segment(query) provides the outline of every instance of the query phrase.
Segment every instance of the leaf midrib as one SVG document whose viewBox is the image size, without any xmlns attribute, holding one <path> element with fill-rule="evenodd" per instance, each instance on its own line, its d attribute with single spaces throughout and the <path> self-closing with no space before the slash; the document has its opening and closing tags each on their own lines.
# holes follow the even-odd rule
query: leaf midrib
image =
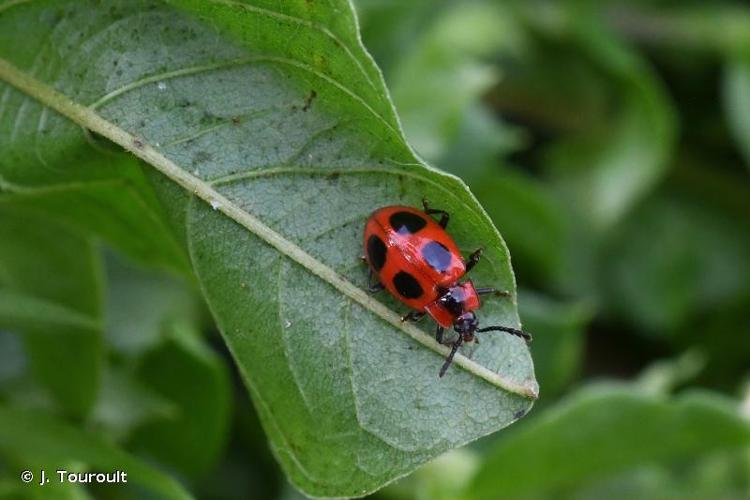
<svg viewBox="0 0 750 500">
<path fill-rule="evenodd" d="M 251 214 L 243 210 L 209 184 L 187 172 L 144 141 L 103 118 L 92 109 L 77 103 L 55 89 L 20 70 L 4 59 L 0 58 L 0 78 L 35 99 L 81 126 L 97 133 L 118 144 L 153 167 L 185 189 L 242 226 L 286 256 L 326 282 L 348 297 L 424 346 L 444 356 L 449 353 L 449 348 L 439 343 L 414 326 L 401 322 L 400 316 L 339 275 L 333 270 L 275 231 Z M 453 363 L 481 379 L 506 391 L 530 398 L 537 398 L 537 386 L 520 384 L 498 374 L 458 353 Z M 373 113 L 371 108 L 359 98 L 362 103 Z M 351 90 L 341 89 L 351 96 Z M 336 87 L 343 87 L 337 81 Z"/>
</svg>

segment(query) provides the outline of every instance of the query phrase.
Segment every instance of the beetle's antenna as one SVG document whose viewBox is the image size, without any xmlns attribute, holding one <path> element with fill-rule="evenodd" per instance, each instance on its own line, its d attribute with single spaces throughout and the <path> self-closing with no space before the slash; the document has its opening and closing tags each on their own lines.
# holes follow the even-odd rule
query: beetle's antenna
<svg viewBox="0 0 750 500">
<path fill-rule="evenodd" d="M 476 330 L 476 332 L 480 332 L 499 331 L 508 333 L 512 335 L 517 336 L 522 338 L 528 343 L 532 341 L 532 336 L 528 333 L 518 329 L 508 327 L 500 326 L 489 326 L 491 327 L 481 328 Z"/>
<path fill-rule="evenodd" d="M 441 368 L 439 373 L 439 377 L 443 377 L 451 364 L 454 357 L 458 349 L 463 341 L 463 337 L 459 335 L 459 337 L 453 345 L 451 351 L 442 367 Z"/>
</svg>

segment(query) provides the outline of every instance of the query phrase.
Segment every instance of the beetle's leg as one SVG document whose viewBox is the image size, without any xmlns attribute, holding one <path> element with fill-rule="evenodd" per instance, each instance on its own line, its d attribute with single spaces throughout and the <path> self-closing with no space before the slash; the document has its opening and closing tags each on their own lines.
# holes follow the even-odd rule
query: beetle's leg
<svg viewBox="0 0 750 500">
<path fill-rule="evenodd" d="M 484 250 L 484 248 L 480 247 L 469 255 L 467 264 L 466 265 L 466 273 L 468 273 L 479 261 Z"/>
<path fill-rule="evenodd" d="M 435 337 L 437 342 L 443 345 L 444 329 L 442 326 L 438 324 L 436 327 Z"/>
<path fill-rule="evenodd" d="M 424 317 L 426 313 L 425 312 L 415 311 L 411 311 L 405 315 L 401 317 L 401 322 L 411 321 L 415 322 L 420 320 Z"/>
<path fill-rule="evenodd" d="M 453 344 L 452 348 L 446 360 L 441 368 L 439 373 L 439 377 L 443 377 L 451 364 L 455 355 L 463 340 L 463 336 L 459 336 L 459 338 Z"/>
<path fill-rule="evenodd" d="M 497 297 L 507 297 L 511 295 L 509 291 L 501 291 L 491 287 L 479 287 L 475 289 L 478 295 L 482 296 L 483 295 L 489 295 L 491 294 Z"/>
<path fill-rule="evenodd" d="M 368 291 L 371 293 L 376 293 L 381 291 L 385 288 L 384 287 L 380 282 L 373 283 L 372 281 L 373 275 L 372 269 L 369 270 L 368 281 Z"/>
<path fill-rule="evenodd" d="M 368 291 L 371 293 L 376 293 L 383 290 L 384 286 L 379 282 L 373 283 L 373 272 L 370 267 L 368 275 Z M 367 260 L 364 255 L 359 257 L 363 264 L 367 264 Z"/>
<path fill-rule="evenodd" d="M 429 207 L 428 199 L 423 198 L 422 202 L 423 204 L 424 212 L 429 215 L 438 214 L 442 215 L 438 223 L 442 228 L 446 228 L 450 218 L 450 214 L 445 210 L 433 209 Z"/>
</svg>

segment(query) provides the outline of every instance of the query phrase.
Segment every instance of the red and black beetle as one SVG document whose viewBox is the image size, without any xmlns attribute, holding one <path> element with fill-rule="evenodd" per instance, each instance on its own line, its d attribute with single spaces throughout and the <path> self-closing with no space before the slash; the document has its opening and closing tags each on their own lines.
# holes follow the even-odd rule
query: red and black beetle
<svg viewBox="0 0 750 500">
<path fill-rule="evenodd" d="M 475 341 L 475 332 L 501 331 L 523 338 L 528 342 L 532 339 L 529 334 L 518 329 L 502 326 L 478 327 L 478 321 L 473 311 L 480 307 L 480 296 L 489 294 L 508 295 L 493 288 L 476 288 L 470 280 L 458 281 L 478 263 L 482 252 L 481 248 L 469 255 L 467 263 L 463 258 L 457 246 L 445 229 L 449 221 L 449 212 L 429 208 L 427 201 L 423 199 L 424 211 L 404 206 L 389 206 L 376 210 L 366 222 L 364 233 L 365 260 L 370 266 L 370 292 L 376 292 L 386 288 L 392 295 L 412 309 L 402 320 L 418 321 L 427 313 L 437 322 L 436 335 L 437 342 L 443 343 L 444 329 L 452 326 L 458 334 L 457 340 L 453 342 L 451 351 L 439 373 L 441 378 L 450 365 L 456 352 L 462 343 Z M 440 219 L 436 222 L 431 215 L 439 215 Z M 377 277 L 377 282 L 372 283 L 373 275 Z"/>
</svg>

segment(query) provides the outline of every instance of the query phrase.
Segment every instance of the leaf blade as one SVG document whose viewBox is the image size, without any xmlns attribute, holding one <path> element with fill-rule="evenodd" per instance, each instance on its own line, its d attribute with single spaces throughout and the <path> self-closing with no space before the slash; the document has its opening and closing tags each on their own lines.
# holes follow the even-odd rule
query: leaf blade
<svg viewBox="0 0 750 500">
<path fill-rule="evenodd" d="M 707 392 L 695 391 L 670 399 L 646 394 L 632 387 L 613 383 L 600 383 L 584 388 L 509 438 L 497 444 L 467 490 L 469 499 L 495 498 L 498 490 L 518 498 L 556 492 L 590 483 L 616 473 L 632 469 L 642 463 L 656 461 L 669 462 L 715 450 L 740 448 L 750 440 L 750 428 L 730 401 Z M 538 470 L 548 471 L 544 475 L 535 474 Z"/>
</svg>

